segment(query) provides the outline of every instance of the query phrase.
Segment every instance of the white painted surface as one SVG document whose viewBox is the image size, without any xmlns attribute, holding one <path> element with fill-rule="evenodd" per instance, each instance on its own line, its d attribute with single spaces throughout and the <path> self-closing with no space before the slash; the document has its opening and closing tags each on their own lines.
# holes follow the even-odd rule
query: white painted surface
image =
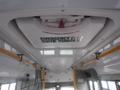
<svg viewBox="0 0 120 90">
<path fill-rule="evenodd" d="M 72 74 L 73 76 L 72 70 L 68 70 L 66 71 L 58 72 L 54 72 L 48 71 L 47 74 L 46 81 L 49 82 L 53 83 L 58 82 L 71 82 L 73 80 L 72 76 L 73 78 Z"/>
<path fill-rule="evenodd" d="M 119 8 L 120 4 L 119 6 L 119 0 L 73 0 L 75 1 L 71 0 L 48 0 L 50 1 L 46 0 L 19 0 L 21 1 L 17 0 L 10 0 L 12 1 L 6 0 L 0 0 L 0 5 L 1 11 L 5 10 L 9 10 L 13 9 L 12 10 L 20 9 L 29 8 L 27 9 L 36 8 L 59 8 L 63 7 L 68 8 L 110 8 L 108 9 L 115 8 Z M 108 3 L 109 1 L 109 5 Z"/>
<path fill-rule="evenodd" d="M 0 77 L 3 78 L 11 78 L 16 79 L 17 77 L 22 78 L 24 78 L 26 74 L 26 73 L 30 73 L 31 74 L 30 78 L 34 78 L 34 70 L 32 66 L 28 66 L 16 61 L 16 60 L 13 59 L 9 57 L 0 55 L 0 68 L 1 66 L 0 71 Z"/>
<path fill-rule="evenodd" d="M 83 83 L 79 83 L 78 86 L 78 90 L 89 90 L 88 87 L 87 83 L 85 82 Z"/>
</svg>

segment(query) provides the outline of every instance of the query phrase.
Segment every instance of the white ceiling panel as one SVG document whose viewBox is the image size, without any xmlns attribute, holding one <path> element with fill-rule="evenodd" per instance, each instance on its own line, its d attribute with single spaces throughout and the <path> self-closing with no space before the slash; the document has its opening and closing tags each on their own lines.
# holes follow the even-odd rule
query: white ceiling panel
<svg viewBox="0 0 120 90">
<path fill-rule="evenodd" d="M 67 70 L 71 68 L 71 64 L 72 65 L 74 61 L 74 57 L 70 56 L 67 57 L 63 56 L 65 57 L 60 56 L 62 57 L 58 56 L 57 57 L 53 56 L 49 56 L 47 57 L 48 56 L 44 57 L 43 56 L 42 60 L 41 60 L 43 65 L 48 69 L 54 72 L 55 73 L 62 72 Z"/>
<path fill-rule="evenodd" d="M 119 0 L 73 0 L 75 1 L 71 0 L 0 0 L 0 10 L 13 10 L 20 9 L 24 9 L 28 8 L 28 9 L 43 8 L 64 8 L 62 7 L 69 8 L 102 8 L 113 9 L 117 7 L 118 9 L 120 5 L 119 4 Z"/>
</svg>

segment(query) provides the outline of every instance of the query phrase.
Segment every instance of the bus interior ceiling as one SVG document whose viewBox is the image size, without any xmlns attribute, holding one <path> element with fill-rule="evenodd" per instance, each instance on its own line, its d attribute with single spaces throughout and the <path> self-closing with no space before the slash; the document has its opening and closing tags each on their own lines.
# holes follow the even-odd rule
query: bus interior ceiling
<svg viewBox="0 0 120 90">
<path fill-rule="evenodd" d="M 120 90 L 120 0 L 0 0 L 0 90 Z"/>
</svg>

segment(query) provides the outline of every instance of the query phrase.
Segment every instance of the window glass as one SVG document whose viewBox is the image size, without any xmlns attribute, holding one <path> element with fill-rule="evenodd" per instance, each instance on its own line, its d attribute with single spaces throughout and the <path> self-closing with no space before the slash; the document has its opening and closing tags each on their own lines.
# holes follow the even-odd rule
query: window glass
<svg viewBox="0 0 120 90">
<path fill-rule="evenodd" d="M 111 44 L 109 44 L 105 46 L 104 49 L 105 50 L 109 49 L 111 46 Z"/>
<path fill-rule="evenodd" d="M 109 90 L 117 90 L 116 87 L 116 86 L 115 82 L 112 81 L 108 81 Z"/>
<path fill-rule="evenodd" d="M 48 89 L 44 89 L 47 90 L 55 90 L 55 88 L 46 88 Z"/>
<path fill-rule="evenodd" d="M 9 90 L 15 90 L 16 84 L 17 83 L 11 83 L 10 86 Z"/>
<path fill-rule="evenodd" d="M 8 90 L 9 88 L 9 84 L 5 84 L 1 85 L 1 90 Z"/>
<path fill-rule="evenodd" d="M 105 50 L 101 49 L 99 51 L 100 53 L 104 51 Z"/>
<path fill-rule="evenodd" d="M 93 82 L 91 81 L 89 81 L 90 90 L 93 90 Z"/>
<path fill-rule="evenodd" d="M 113 45 L 120 43 L 120 37 L 119 37 L 113 41 Z"/>
<path fill-rule="evenodd" d="M 108 86 L 106 81 L 101 81 L 102 87 L 104 89 L 108 89 Z"/>
<path fill-rule="evenodd" d="M 4 44 L 4 48 L 7 50 L 11 51 L 11 46 L 9 44 L 5 43 Z"/>
<path fill-rule="evenodd" d="M 74 90 L 74 88 L 72 87 L 61 87 L 61 90 Z"/>
<path fill-rule="evenodd" d="M 11 48 L 13 49 L 11 51 L 16 53 L 17 52 L 15 48 Z"/>
<path fill-rule="evenodd" d="M 99 90 L 98 82 L 95 81 L 94 84 L 95 90 Z"/>
<path fill-rule="evenodd" d="M 118 82 L 119 87 L 120 86 L 120 82 Z"/>
</svg>

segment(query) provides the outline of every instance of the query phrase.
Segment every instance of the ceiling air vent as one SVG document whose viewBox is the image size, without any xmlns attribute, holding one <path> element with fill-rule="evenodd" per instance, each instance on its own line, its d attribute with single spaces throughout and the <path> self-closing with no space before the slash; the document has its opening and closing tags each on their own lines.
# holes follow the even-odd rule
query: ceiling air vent
<svg viewBox="0 0 120 90">
<path fill-rule="evenodd" d="M 38 16 L 28 17 L 23 17 L 15 19 L 16 23 L 18 28 L 24 35 L 35 48 L 57 48 L 55 47 L 64 48 L 82 48 L 88 45 L 91 40 L 105 27 L 106 21 L 107 19 L 104 17 L 91 16 L 73 15 L 47 15 L 43 16 L 42 15 Z"/>
</svg>

